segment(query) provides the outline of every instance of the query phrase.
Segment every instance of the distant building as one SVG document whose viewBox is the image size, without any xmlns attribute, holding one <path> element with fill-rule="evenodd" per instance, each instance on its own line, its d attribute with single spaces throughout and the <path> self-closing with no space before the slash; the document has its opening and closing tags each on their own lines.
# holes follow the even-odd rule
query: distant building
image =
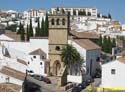
<svg viewBox="0 0 125 92">
<path fill-rule="evenodd" d="M 40 18 L 43 17 L 43 19 L 45 15 L 46 17 L 46 10 L 42 9 L 41 10 L 31 9 L 32 10 L 24 11 L 23 14 L 23 18 L 26 19 L 36 18 Z"/>
<path fill-rule="evenodd" d="M 111 87 L 115 88 L 119 88 L 121 87 L 125 88 L 125 81 L 124 83 L 125 74 L 124 69 L 125 71 L 125 57 L 123 56 L 121 57 L 120 57 L 117 59 L 108 63 L 102 65 L 102 81 L 101 86 L 105 88 L 113 88 Z"/>
<path fill-rule="evenodd" d="M 55 14 L 57 10 L 57 8 L 60 10 L 64 9 L 64 10 L 67 14 L 69 12 L 71 16 L 75 14 L 72 12 L 76 12 L 76 14 L 74 15 L 79 16 L 78 13 L 80 11 L 85 11 L 88 16 L 88 12 L 89 14 L 90 12 L 91 16 L 97 17 L 97 8 L 95 7 L 53 7 L 55 8 L 51 8 L 52 15 L 53 14 Z"/>
<path fill-rule="evenodd" d="M 47 61 L 48 61 L 46 55 L 46 53 L 40 49 L 37 49 L 29 53 L 28 60 L 28 70 L 32 72 L 34 74 L 40 74 L 46 76 L 47 76 L 47 71 L 49 71 L 49 65 Z"/>
<path fill-rule="evenodd" d="M 122 30 L 125 31 L 125 24 L 122 24 Z"/>
</svg>

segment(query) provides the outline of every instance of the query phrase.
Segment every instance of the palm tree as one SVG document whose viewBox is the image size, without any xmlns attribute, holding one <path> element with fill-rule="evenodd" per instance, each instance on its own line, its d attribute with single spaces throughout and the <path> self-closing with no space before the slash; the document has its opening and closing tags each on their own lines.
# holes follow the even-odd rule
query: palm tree
<svg viewBox="0 0 125 92">
<path fill-rule="evenodd" d="M 81 61 L 81 59 L 80 55 L 76 49 L 76 48 L 71 45 L 67 44 L 62 50 L 62 55 L 61 53 L 62 59 L 62 61 L 67 68 L 69 68 L 70 72 L 71 75 L 72 72 L 72 65 L 80 61 Z"/>
</svg>

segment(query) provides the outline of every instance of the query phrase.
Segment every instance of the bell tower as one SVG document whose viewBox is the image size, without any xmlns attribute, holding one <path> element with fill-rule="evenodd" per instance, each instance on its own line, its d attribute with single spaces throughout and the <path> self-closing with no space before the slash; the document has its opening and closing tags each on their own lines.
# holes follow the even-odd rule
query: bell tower
<svg viewBox="0 0 125 92">
<path fill-rule="evenodd" d="M 49 26 L 49 52 L 50 68 L 50 73 L 54 76 L 58 76 L 62 67 L 64 67 L 63 62 L 61 60 L 61 54 L 62 48 L 68 44 L 68 16 L 63 14 L 53 14 L 48 16 Z"/>
</svg>

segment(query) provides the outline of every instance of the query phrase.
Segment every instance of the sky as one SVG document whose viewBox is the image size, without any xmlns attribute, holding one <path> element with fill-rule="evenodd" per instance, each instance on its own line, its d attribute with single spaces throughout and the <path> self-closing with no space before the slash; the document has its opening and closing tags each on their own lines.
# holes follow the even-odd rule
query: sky
<svg viewBox="0 0 125 92">
<path fill-rule="evenodd" d="M 20 11 L 22 11 L 34 8 L 37 9 L 45 9 L 49 10 L 51 7 L 60 6 L 76 7 L 90 7 L 92 6 L 97 7 L 98 11 L 99 12 L 103 14 L 108 15 L 109 12 L 112 15 L 113 19 L 120 21 L 120 22 L 125 23 L 125 0 L 0 0 L 0 9 L 4 9 L 6 10 L 10 9 Z"/>
</svg>

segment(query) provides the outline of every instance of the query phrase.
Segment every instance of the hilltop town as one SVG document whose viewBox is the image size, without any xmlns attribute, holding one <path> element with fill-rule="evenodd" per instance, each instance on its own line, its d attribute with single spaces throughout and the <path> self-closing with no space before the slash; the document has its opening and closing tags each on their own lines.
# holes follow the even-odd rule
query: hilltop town
<svg viewBox="0 0 125 92">
<path fill-rule="evenodd" d="M 41 9 L 32 9 L 21 12 L 19 12 L 12 10 L 0 10 L 0 92 L 89 92 L 93 90 L 93 92 L 105 92 L 104 90 L 108 90 L 107 92 L 125 90 L 125 86 L 124 79 L 125 75 L 124 71 L 125 65 L 125 24 L 122 24 L 120 21 L 113 19 L 110 13 L 106 15 L 101 14 L 96 7 L 54 7 L 49 10 Z"/>
</svg>

